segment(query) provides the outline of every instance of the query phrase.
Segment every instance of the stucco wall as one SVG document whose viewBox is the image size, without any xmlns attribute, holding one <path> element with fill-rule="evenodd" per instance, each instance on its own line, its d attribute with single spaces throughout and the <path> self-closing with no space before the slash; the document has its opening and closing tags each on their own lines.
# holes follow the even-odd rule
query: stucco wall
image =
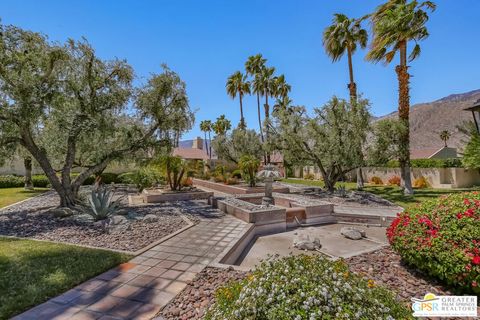
<svg viewBox="0 0 480 320">
<path fill-rule="evenodd" d="M 480 172 L 477 170 L 469 170 L 462 168 L 411 168 L 411 174 L 412 180 L 424 176 L 432 188 L 468 188 L 476 185 L 480 185 Z M 374 176 L 380 177 L 385 184 L 388 182 L 388 179 L 395 175 L 400 176 L 400 168 L 376 167 L 367 167 L 362 169 L 364 180 L 369 181 Z M 320 179 L 322 178 L 317 168 L 317 171 L 312 165 L 307 167 L 299 168 L 295 168 L 294 173 L 295 177 L 299 178 L 304 176 L 309 173 L 313 173 L 316 179 Z M 355 174 L 347 174 L 348 178 L 354 179 Z M 303 176 L 299 175 L 303 170 Z"/>
</svg>

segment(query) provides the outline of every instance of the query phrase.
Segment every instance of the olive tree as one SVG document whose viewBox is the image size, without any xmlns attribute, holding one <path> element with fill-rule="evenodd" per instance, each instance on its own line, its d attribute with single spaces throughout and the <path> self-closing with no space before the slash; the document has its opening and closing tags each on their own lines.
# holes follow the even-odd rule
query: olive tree
<svg viewBox="0 0 480 320">
<path fill-rule="evenodd" d="M 236 128 L 229 134 L 220 134 L 215 137 L 211 144 L 219 159 L 229 161 L 238 164 L 242 156 L 250 156 L 259 159 L 263 156 L 263 150 L 260 135 L 254 131 L 256 130 L 248 130 L 240 128 Z"/>
<path fill-rule="evenodd" d="M 360 137 L 364 137 L 368 131 L 370 115 L 368 109 L 368 101 L 360 98 L 358 102 L 349 103 L 345 100 L 334 97 L 322 107 L 313 109 L 313 116 L 308 115 L 305 107 L 290 107 L 280 110 L 274 114 L 274 121 L 270 123 L 273 142 L 277 150 L 283 153 L 285 160 L 294 165 L 315 165 L 320 170 L 326 189 L 332 193 L 337 181 L 350 171 L 357 168 L 363 164 L 363 156 L 352 150 L 358 150 L 362 144 Z"/>
<path fill-rule="evenodd" d="M 134 76 L 132 68 L 123 60 L 101 60 L 86 40 L 78 41 L 69 40 L 64 44 L 51 43 L 43 35 L 11 26 L 0 26 L 0 149 L 6 149 L 21 146 L 36 160 L 48 178 L 52 187 L 59 194 L 61 206 L 74 207 L 79 187 L 90 176 L 102 172 L 111 161 L 124 159 L 144 150 L 150 150 L 176 133 L 182 132 L 191 126 L 192 116 L 189 110 L 184 84 L 175 73 L 167 69 L 160 75 L 154 75 L 147 85 L 139 89 L 136 97 L 132 83 Z M 80 173 L 73 178 L 71 172 L 75 168 Z M 142 98 L 147 95 L 156 96 L 155 100 Z"/>
</svg>

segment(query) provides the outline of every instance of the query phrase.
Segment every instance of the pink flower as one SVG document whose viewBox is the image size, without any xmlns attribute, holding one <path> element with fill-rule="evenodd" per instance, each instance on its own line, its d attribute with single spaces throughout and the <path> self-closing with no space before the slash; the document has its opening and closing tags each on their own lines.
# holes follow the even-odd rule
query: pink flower
<svg viewBox="0 0 480 320">
<path fill-rule="evenodd" d="M 478 256 L 474 256 L 472 259 L 472 263 L 475 265 L 480 265 L 480 256 L 476 255 Z"/>
</svg>

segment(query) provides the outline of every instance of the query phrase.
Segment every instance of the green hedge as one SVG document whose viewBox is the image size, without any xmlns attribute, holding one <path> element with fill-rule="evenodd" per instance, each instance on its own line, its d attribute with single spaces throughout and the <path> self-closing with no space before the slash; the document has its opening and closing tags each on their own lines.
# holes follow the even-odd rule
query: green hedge
<svg viewBox="0 0 480 320">
<path fill-rule="evenodd" d="M 457 158 L 452 158 L 448 159 L 411 159 L 411 167 L 416 168 L 440 168 L 459 167 L 463 167 L 461 159 Z M 398 160 L 392 160 L 386 163 L 386 167 L 394 168 L 398 168 L 400 166 Z"/>
<path fill-rule="evenodd" d="M 0 175 L 0 188 L 7 188 L 24 187 L 24 177 L 15 175 Z M 102 179 L 103 183 L 107 184 L 116 183 L 131 183 L 127 178 L 130 173 L 122 174 L 110 173 L 106 172 L 101 174 Z M 34 187 L 44 188 L 50 186 L 50 183 L 48 179 L 45 175 L 33 175 L 32 180 Z M 95 176 L 90 176 L 92 177 L 87 178 L 83 184 L 84 185 L 92 185 L 95 181 Z M 72 178 L 76 176 L 78 174 L 73 174 Z"/>
</svg>

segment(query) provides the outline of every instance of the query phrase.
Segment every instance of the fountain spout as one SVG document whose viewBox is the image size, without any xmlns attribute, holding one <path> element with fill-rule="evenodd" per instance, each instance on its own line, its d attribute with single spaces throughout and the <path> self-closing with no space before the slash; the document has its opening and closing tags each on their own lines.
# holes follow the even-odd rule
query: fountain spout
<svg viewBox="0 0 480 320">
<path fill-rule="evenodd" d="M 273 184 L 274 178 L 278 178 L 282 176 L 281 175 L 275 166 L 271 164 L 266 164 L 263 169 L 257 173 L 257 177 L 264 178 L 265 188 L 265 193 L 263 198 L 262 199 L 262 205 L 264 205 L 268 206 L 273 205 L 274 200 L 273 197 Z"/>
</svg>

